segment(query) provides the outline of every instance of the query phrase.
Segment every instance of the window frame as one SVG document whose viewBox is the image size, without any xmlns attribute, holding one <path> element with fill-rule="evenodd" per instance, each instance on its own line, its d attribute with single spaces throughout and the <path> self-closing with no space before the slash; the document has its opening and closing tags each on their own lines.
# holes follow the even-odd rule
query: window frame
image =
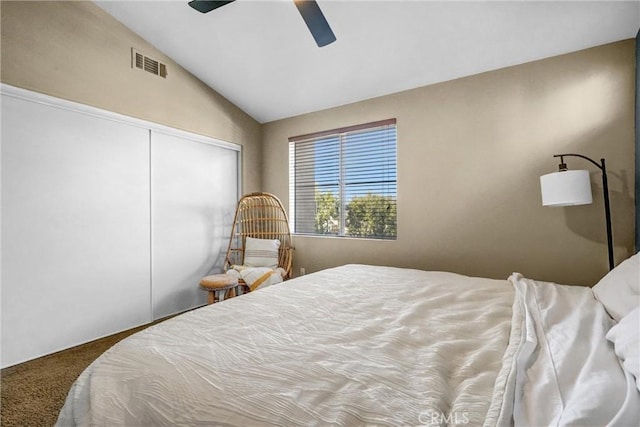
<svg viewBox="0 0 640 427">
<path fill-rule="evenodd" d="M 398 193 L 397 166 L 397 119 L 388 119 L 345 127 L 300 135 L 288 138 L 289 146 L 289 216 L 292 227 L 292 233 L 299 236 L 368 239 L 383 241 L 393 241 L 398 239 L 397 224 L 397 197 Z M 344 179 L 348 166 L 342 163 L 345 146 L 349 137 L 368 130 L 372 132 L 386 127 L 393 130 L 393 145 L 394 151 L 392 172 L 394 176 L 393 181 L 381 182 L 381 185 L 387 185 L 391 182 L 394 189 L 393 193 L 379 195 L 393 198 L 395 214 L 395 233 L 391 235 L 356 235 L 347 233 L 348 229 L 346 223 L 347 215 L 346 206 L 351 202 L 347 199 L 345 188 L 350 185 Z M 327 233 L 299 231 L 296 222 L 296 144 L 301 143 L 313 145 L 313 149 L 318 147 L 314 144 L 322 142 L 322 138 L 330 138 L 333 137 L 338 138 L 339 164 L 338 172 L 339 176 L 338 191 L 337 195 L 339 207 L 338 220 L 339 224 L 337 233 Z M 316 182 L 313 186 L 315 192 L 319 187 Z M 298 209 L 305 209 L 299 205 Z"/>
</svg>

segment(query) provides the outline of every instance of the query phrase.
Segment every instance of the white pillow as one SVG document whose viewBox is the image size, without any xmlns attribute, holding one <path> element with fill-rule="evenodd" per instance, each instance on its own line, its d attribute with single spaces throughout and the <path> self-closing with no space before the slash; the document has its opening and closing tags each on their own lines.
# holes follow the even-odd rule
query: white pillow
<svg viewBox="0 0 640 427">
<path fill-rule="evenodd" d="M 595 296 L 603 305 L 612 318 L 618 321 L 640 304 L 640 252 L 621 263 L 612 270 L 606 275 L 592 288 Z"/>
<path fill-rule="evenodd" d="M 273 240 L 265 239 L 259 239 L 247 237 L 245 242 L 244 265 L 250 267 L 261 267 L 278 268 L 278 252 L 280 245 L 280 241 L 277 239 Z"/>
<path fill-rule="evenodd" d="M 606 337 L 609 341 L 613 342 L 615 352 L 625 369 L 634 376 L 638 390 L 640 391 L 640 305 L 622 318 L 620 322 L 614 326 L 607 332 Z"/>
</svg>

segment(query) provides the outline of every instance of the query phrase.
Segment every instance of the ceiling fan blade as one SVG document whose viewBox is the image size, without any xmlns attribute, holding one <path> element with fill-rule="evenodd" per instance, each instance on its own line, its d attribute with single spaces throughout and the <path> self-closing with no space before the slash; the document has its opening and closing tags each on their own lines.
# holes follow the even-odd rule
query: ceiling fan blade
<svg viewBox="0 0 640 427">
<path fill-rule="evenodd" d="M 189 6 L 198 11 L 202 13 L 207 13 L 211 11 L 234 1 L 236 0 L 232 0 L 208 1 L 203 0 L 193 0 L 188 2 Z"/>
<path fill-rule="evenodd" d="M 335 41 L 336 38 L 319 6 L 315 0 L 293 0 L 296 6 L 319 47 L 325 46 Z"/>
</svg>

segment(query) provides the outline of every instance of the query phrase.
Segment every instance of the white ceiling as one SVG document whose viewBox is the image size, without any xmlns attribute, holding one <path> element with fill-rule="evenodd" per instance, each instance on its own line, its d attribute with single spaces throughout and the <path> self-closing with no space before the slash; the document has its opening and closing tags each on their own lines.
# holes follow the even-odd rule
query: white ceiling
<svg viewBox="0 0 640 427">
<path fill-rule="evenodd" d="M 98 1 L 98 5 L 261 123 L 267 122 L 535 60 L 634 37 L 640 26 L 640 1 L 443 1 L 427 1 L 317 0 L 338 40 L 324 48 L 318 48 L 291 0 L 239 0 L 204 15 L 190 8 L 186 1 Z"/>
</svg>

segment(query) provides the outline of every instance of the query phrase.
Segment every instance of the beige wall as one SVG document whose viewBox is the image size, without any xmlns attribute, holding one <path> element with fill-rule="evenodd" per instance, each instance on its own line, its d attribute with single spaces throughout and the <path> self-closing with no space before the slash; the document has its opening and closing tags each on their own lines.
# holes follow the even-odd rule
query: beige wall
<svg viewBox="0 0 640 427">
<path fill-rule="evenodd" d="M 1 5 L 1 82 L 139 118 L 242 145 L 243 149 L 243 191 L 248 192 L 261 190 L 261 125 L 254 120 L 91 2 L 25 2 L 3 1 Z M 168 77 L 163 79 L 146 72 L 131 68 L 131 47 L 168 65 Z"/>
<path fill-rule="evenodd" d="M 346 263 L 357 262 L 454 271 L 466 274 L 502 278 L 517 270 L 533 278 L 563 283 L 592 284 L 608 270 L 599 176 L 595 167 L 573 158 L 569 167 L 591 169 L 595 194 L 594 205 L 569 208 L 541 208 L 538 177 L 555 169 L 554 152 L 577 152 L 598 159 L 605 156 L 609 167 L 617 261 L 629 256 L 633 243 L 633 145 L 634 41 L 629 40 L 597 48 L 266 124 L 262 126 L 90 2 L 1 2 L 1 82 L 243 145 L 243 192 L 262 190 L 276 193 L 288 206 L 288 136 L 394 117 L 398 118 L 398 240 L 388 241 L 296 237 L 295 271 L 304 266 L 308 272 Z M 131 46 L 169 65 L 167 80 L 130 68 Z"/>
<path fill-rule="evenodd" d="M 288 207 L 288 137 L 318 131 L 395 117 L 398 123 L 398 237 L 396 241 L 381 241 L 295 236 L 295 273 L 303 266 L 309 272 L 346 263 L 367 263 L 457 272 L 470 275 L 505 278 L 515 270 L 531 278 L 569 284 L 592 284 L 608 271 L 600 175 L 596 167 L 580 159 L 568 159 L 569 168 L 591 170 L 595 204 L 568 208 L 545 208 L 541 206 L 539 176 L 557 170 L 556 153 L 575 152 L 597 159 L 606 158 L 612 202 L 616 257 L 618 261 L 632 254 L 634 227 L 633 220 L 634 122 L 634 40 L 628 40 L 575 53 L 482 74 L 270 123 L 263 126 L 263 190 L 276 193 Z"/>
</svg>

